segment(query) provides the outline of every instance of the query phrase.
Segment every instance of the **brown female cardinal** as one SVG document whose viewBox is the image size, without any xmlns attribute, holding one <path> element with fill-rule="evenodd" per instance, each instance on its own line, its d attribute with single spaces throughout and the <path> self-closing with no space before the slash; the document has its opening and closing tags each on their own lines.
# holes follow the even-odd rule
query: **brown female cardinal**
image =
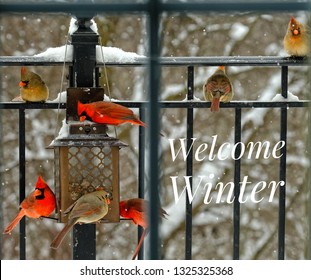
<svg viewBox="0 0 311 280">
<path fill-rule="evenodd" d="M 142 227 L 144 229 L 138 244 L 132 258 L 133 261 L 136 257 L 142 245 L 143 241 L 148 229 L 148 219 L 147 214 L 149 206 L 149 202 L 143 199 L 139 198 L 134 198 L 132 199 L 120 201 L 120 216 L 127 219 L 132 219 L 133 223 L 138 225 Z M 160 208 L 159 213 L 159 217 L 162 218 L 166 218 L 167 213 L 164 209 Z"/>
<path fill-rule="evenodd" d="M 308 30 L 306 26 L 300 23 L 293 17 L 291 17 L 288 26 L 287 32 L 284 38 L 284 48 L 287 53 L 292 56 L 306 56 L 309 54 L 310 50 L 310 39 Z"/>
<path fill-rule="evenodd" d="M 39 75 L 33 72 L 27 70 L 26 67 L 22 67 L 21 70 L 21 80 L 19 84 L 20 88 L 21 97 L 24 101 L 29 102 L 44 102 L 48 99 L 49 93 L 48 87 L 46 85 Z"/>
<path fill-rule="evenodd" d="M 57 249 L 63 240 L 66 235 L 72 228 L 75 224 L 80 223 L 91 223 L 96 222 L 103 218 L 108 212 L 108 206 L 110 203 L 109 195 L 106 191 L 102 190 L 99 190 L 86 194 L 82 196 L 76 201 L 64 212 L 65 214 L 69 213 L 68 220 L 67 224 L 65 226 L 62 230 L 55 238 L 51 244 L 50 247 L 54 249 Z"/>
<path fill-rule="evenodd" d="M 22 202 L 20 206 L 21 209 L 17 215 L 9 225 L 5 229 L 3 233 L 8 235 L 15 227 L 24 216 L 26 216 L 30 218 L 34 218 L 47 217 L 53 212 L 56 206 L 56 201 L 55 196 L 53 192 L 50 188 L 44 181 L 41 176 L 39 176 L 36 185 L 35 190 L 28 195 Z"/>
<path fill-rule="evenodd" d="M 86 116 L 80 116 L 85 112 L 88 117 L 90 117 L 93 122 L 103 124 L 112 125 L 116 126 L 123 123 L 130 123 L 146 127 L 146 124 L 139 119 L 133 112 L 133 111 L 128 108 L 118 104 L 110 102 L 103 101 L 99 101 L 86 104 L 82 104 L 79 100 L 78 103 L 78 107 L 77 111 L 81 121 L 85 120 Z"/>
<path fill-rule="evenodd" d="M 211 107 L 211 112 L 215 112 L 219 110 L 219 103 L 222 102 L 229 102 L 232 100 L 233 96 L 233 90 L 232 85 L 228 77 L 225 72 L 225 66 L 219 66 L 212 76 L 209 77 L 203 87 L 203 91 L 204 97 L 206 101 L 210 101 L 212 102 Z"/>
</svg>

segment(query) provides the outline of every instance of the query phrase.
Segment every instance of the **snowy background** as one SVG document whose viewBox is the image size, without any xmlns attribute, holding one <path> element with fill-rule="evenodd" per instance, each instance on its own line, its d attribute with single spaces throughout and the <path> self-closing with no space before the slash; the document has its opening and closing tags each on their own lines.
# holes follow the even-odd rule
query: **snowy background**
<svg viewBox="0 0 311 280">
<path fill-rule="evenodd" d="M 166 14 L 161 17 L 162 56 L 255 56 L 286 55 L 281 45 L 291 13 L 256 14 L 252 13 L 212 14 Z M 288 111 L 287 205 L 286 228 L 286 259 L 305 259 L 307 246 L 307 173 L 309 164 L 306 145 L 307 141 L 307 109 L 291 107 Z M 64 53 L 70 21 L 70 16 L 37 14 L 33 15 L 2 15 L 0 20 L 1 30 L 1 56 L 43 55 L 59 59 L 60 53 Z M 203 205 L 204 191 L 193 204 L 193 259 L 232 259 L 232 206 L 225 203 Z M 57 110 L 26 110 L 27 145 L 26 156 L 27 160 L 26 193 L 31 192 L 39 173 L 52 186 L 54 185 L 53 170 L 53 151 L 45 149 L 58 134 L 64 112 L 57 118 Z M 241 206 L 241 259 L 277 259 L 278 196 L 271 204 L 265 201 L 259 204 L 247 203 Z M 168 141 L 161 139 L 162 154 L 161 179 L 161 203 L 170 216 L 161 226 L 162 247 L 161 258 L 166 259 L 184 259 L 185 226 L 184 201 L 175 205 L 170 176 L 182 176 L 186 174 L 186 164 L 180 157 L 173 164 Z M 146 18 L 141 15 L 126 15 L 121 17 L 115 16 L 98 16 L 94 19 L 103 44 L 106 61 L 133 60 L 137 57 L 147 55 Z M 3 136 L 1 140 L 1 183 L 3 199 L 0 223 L 2 229 L 17 214 L 18 201 L 18 110 L 1 110 Z M 235 93 L 234 100 L 257 100 L 264 101 L 279 100 L 280 86 L 280 67 L 262 67 L 244 66 L 227 68 L 227 73 L 232 80 Z M 108 224 L 97 226 L 97 259 L 129 259 L 134 251 L 137 237 L 136 228 L 130 221 L 118 224 Z M 27 259 L 71 259 L 71 240 L 68 236 L 58 251 L 51 250 L 48 245 L 63 225 L 49 220 L 27 220 Z M 274 144 L 279 141 L 280 109 L 242 109 L 242 141 L 246 144 L 252 141 L 269 141 Z M 142 67 L 107 67 L 109 86 L 113 98 L 119 100 L 143 101 L 147 99 L 146 70 Z M 138 128 L 130 125 L 124 125 L 117 128 L 119 138 L 130 145 L 120 151 L 120 178 L 121 199 L 137 197 Z M 198 138 L 198 144 L 210 143 L 213 135 L 218 135 L 219 143 L 233 142 L 234 109 L 222 109 L 216 114 L 212 114 L 209 109 L 195 109 L 194 137 Z M 186 97 L 187 67 L 168 67 L 162 69 L 161 101 L 183 101 Z M 273 158 L 265 159 L 242 159 L 241 177 L 248 175 L 251 182 L 278 180 L 279 161 Z M 168 138 L 186 138 L 186 109 L 161 109 L 162 129 Z M 216 173 L 215 179 L 225 183 L 233 180 L 234 160 L 216 161 L 194 162 L 194 177 Z M 62 66 L 35 66 L 28 69 L 40 74 L 50 89 L 50 101 L 55 100 L 68 86 L 66 79 L 61 86 Z M 292 98 L 309 99 L 310 85 L 308 78 L 308 67 L 289 67 L 289 90 Z M 1 67 L 2 87 L 0 99 L 3 103 L 10 101 L 19 94 L 20 67 Z M 1 237 L 1 259 L 19 259 L 19 236 L 17 227 L 11 235 Z M 195 99 L 203 101 L 202 87 L 207 78 L 214 71 L 215 67 L 195 67 Z M 305 13 L 292 14 L 303 22 L 309 21 Z M 107 82 L 102 68 L 101 84 L 107 91 Z M 70 47 L 66 56 L 70 59 Z M 98 59 L 102 59 L 100 50 Z"/>
</svg>

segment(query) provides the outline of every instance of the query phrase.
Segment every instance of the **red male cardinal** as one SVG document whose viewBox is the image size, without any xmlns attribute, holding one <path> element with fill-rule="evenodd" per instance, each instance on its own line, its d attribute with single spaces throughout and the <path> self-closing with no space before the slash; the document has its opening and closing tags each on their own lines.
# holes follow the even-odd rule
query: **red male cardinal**
<svg viewBox="0 0 311 280">
<path fill-rule="evenodd" d="M 229 102 L 232 100 L 233 96 L 233 92 L 232 85 L 228 77 L 225 72 L 225 66 L 219 66 L 215 72 L 214 71 L 213 75 L 208 78 L 203 88 L 203 93 L 206 101 L 210 101 L 212 102 L 211 107 L 211 112 L 215 112 L 219 110 L 219 103 L 222 102 Z"/>
<path fill-rule="evenodd" d="M 82 196 L 76 201 L 64 212 L 65 214 L 69 213 L 69 219 L 67 223 L 60 233 L 57 235 L 51 244 L 50 247 L 54 249 L 57 249 L 63 240 L 66 235 L 76 223 L 91 223 L 96 222 L 103 218 L 108 212 L 108 204 L 110 204 L 109 194 L 103 190 L 99 190 L 86 194 Z"/>
<path fill-rule="evenodd" d="M 44 181 L 41 176 L 39 176 L 36 185 L 35 190 L 28 195 L 22 202 L 20 206 L 21 209 L 17 215 L 9 225 L 4 230 L 3 234 L 9 234 L 15 227 L 24 216 L 31 218 L 37 218 L 45 216 L 46 217 L 50 215 L 54 210 L 56 206 L 56 201 L 54 193 Z"/>
<path fill-rule="evenodd" d="M 80 116 L 80 121 L 85 120 L 86 116 L 81 116 L 84 111 L 88 117 L 89 116 L 93 122 L 103 124 L 112 125 L 116 126 L 123 123 L 130 123 L 146 127 L 146 124 L 139 119 L 133 112 L 133 111 L 128 108 L 121 105 L 110 102 L 100 101 L 86 104 L 82 104 L 79 100 L 78 102 L 78 114 Z"/>
<path fill-rule="evenodd" d="M 135 259 L 140 249 L 148 229 L 148 222 L 147 213 L 149 205 L 148 206 L 149 202 L 143 199 L 139 198 L 136 198 L 132 199 L 120 201 L 120 216 L 127 219 L 132 219 L 133 223 L 143 227 L 144 230 L 134 253 L 132 259 L 133 260 Z M 160 208 L 159 215 L 159 217 L 164 218 L 166 218 L 167 213 L 164 209 Z"/>
<path fill-rule="evenodd" d="M 49 93 L 48 87 L 46 85 L 39 75 L 33 72 L 27 70 L 26 67 L 22 67 L 21 70 L 21 80 L 19 84 L 21 88 L 20 90 L 21 96 L 22 99 L 27 102 L 44 102 L 48 99 Z"/>
<path fill-rule="evenodd" d="M 292 56 L 306 56 L 309 54 L 310 48 L 310 41 L 309 34 L 307 28 L 307 27 L 300 23 L 293 17 L 291 17 L 288 26 L 287 32 L 284 38 L 284 48 L 287 53 Z"/>
</svg>

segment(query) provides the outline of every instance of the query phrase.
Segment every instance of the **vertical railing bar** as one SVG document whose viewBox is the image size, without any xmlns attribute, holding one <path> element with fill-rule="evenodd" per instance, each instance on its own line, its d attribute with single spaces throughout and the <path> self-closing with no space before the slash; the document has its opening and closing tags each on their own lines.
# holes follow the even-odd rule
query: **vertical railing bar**
<svg viewBox="0 0 311 280">
<path fill-rule="evenodd" d="M 189 151 L 189 154 L 187 158 L 186 165 L 186 175 L 190 177 L 190 188 L 192 189 L 193 164 L 193 151 L 192 147 L 193 129 L 193 109 L 189 105 L 187 111 L 187 151 Z M 189 200 L 189 196 L 186 196 L 186 219 L 185 242 L 185 260 L 192 260 L 192 205 Z M 194 66 L 188 66 L 187 71 L 187 78 L 188 76 L 187 85 L 187 100 L 189 101 L 193 100 L 194 82 Z"/>
<path fill-rule="evenodd" d="M 288 66 L 282 66 L 281 69 L 281 85 L 282 89 L 281 93 L 284 98 L 287 98 L 288 96 Z"/>
<path fill-rule="evenodd" d="M 309 164 L 308 171 L 308 182 L 307 193 L 309 193 L 308 198 L 307 208 L 308 222 L 308 228 L 307 247 L 307 254 L 306 259 L 311 260 L 311 167 Z M 308 145 L 307 150 L 309 157 L 309 162 L 311 159 L 311 137 L 310 133 L 311 129 L 311 107 L 309 104 L 308 109 L 308 119 L 307 117 L 308 123 L 308 132 L 309 130 L 308 137 Z M 310 82 L 311 79 L 311 72 L 309 67 L 308 76 Z M 311 7 L 311 2 L 310 4 L 310 9 Z"/>
<path fill-rule="evenodd" d="M 308 222 L 308 229 L 307 248 L 307 255 L 306 259 L 311 260 L 311 167 L 309 164 L 308 171 L 308 182 L 307 193 L 309 193 L 308 198 L 307 208 Z M 308 109 L 308 130 L 310 133 L 311 129 L 311 106 L 309 106 Z M 308 139 L 308 152 L 310 158 L 311 152 L 311 136 L 309 132 Z M 311 73 L 309 70 L 309 80 L 311 77 Z"/>
<path fill-rule="evenodd" d="M 145 194 L 145 128 L 141 126 L 139 126 L 139 145 L 138 166 L 138 197 L 140 198 L 144 198 Z M 142 244 L 141 248 L 138 254 L 138 259 L 140 260 L 144 259 L 144 244 Z M 139 110 L 139 114 L 140 118 L 144 123 L 145 119 L 145 111 L 144 109 L 140 107 Z M 142 227 L 138 227 L 138 241 L 139 241 L 143 232 L 143 228 Z"/>
<path fill-rule="evenodd" d="M 2 172 L 0 172 L 0 180 L 2 188 L 1 186 L 0 189 L 0 207 L 1 211 L 0 218 L 0 228 L 3 229 L 4 227 L 4 190 L 3 185 L 2 185 L 4 181 L 4 177 Z M 0 166 L 1 171 L 4 167 L 4 150 L 3 152 L 4 143 L 3 138 L 4 140 L 3 133 L 3 110 L 0 110 L 0 160 L 1 158 L 0 165 Z M 3 243 L 1 237 L 0 239 L 0 257 L 1 261 L 4 257 Z M 0 86 L 0 95 L 3 96 L 2 92 L 2 88 Z M 2 84 L 2 78 L 0 74 L 0 84 Z M 0 97 L 0 101 L 1 103 L 1 99 Z"/>
<path fill-rule="evenodd" d="M 149 22 L 148 26 L 149 46 L 149 86 L 148 119 L 149 121 L 148 134 L 150 146 L 149 151 L 148 173 L 149 177 L 149 201 L 150 201 L 148 214 L 149 220 L 149 227 L 150 231 L 149 238 L 149 259 L 154 260 L 158 260 L 160 255 L 159 228 L 159 219 L 158 215 L 159 205 L 159 141 L 160 124 L 159 117 L 159 99 L 160 75 L 159 54 L 160 49 L 159 26 L 159 16 L 160 18 L 159 4 L 159 0 L 149 0 L 148 4 Z"/>
<path fill-rule="evenodd" d="M 280 181 L 284 181 L 285 183 L 284 185 L 279 187 L 279 207 L 278 230 L 278 259 L 284 260 L 285 254 L 285 234 L 286 200 L 286 151 L 287 129 L 287 108 L 281 108 L 280 130 L 280 140 L 285 142 L 285 145 L 281 149 L 280 168 L 279 173 Z M 286 98 L 288 90 L 288 66 L 283 66 L 281 69 L 281 78 L 282 96 Z"/>
<path fill-rule="evenodd" d="M 234 172 L 234 194 L 235 200 L 234 198 L 233 213 L 233 259 L 237 261 L 240 257 L 240 203 L 239 198 L 240 194 L 241 164 L 241 159 L 238 158 L 241 153 L 241 145 L 237 145 L 235 152 L 235 158 L 237 158 L 235 161 Z M 241 108 L 236 108 L 235 111 L 235 144 L 241 142 L 241 124 L 242 112 Z"/>
<path fill-rule="evenodd" d="M 25 189 L 26 185 L 25 171 L 26 165 L 26 155 L 25 151 L 26 141 L 25 137 L 26 133 L 25 124 L 25 109 L 19 109 L 19 175 L 19 197 L 20 203 L 25 199 L 25 195 L 26 193 Z M 25 216 L 20 222 L 19 226 L 20 228 L 20 260 L 26 260 L 26 227 Z"/>
</svg>

